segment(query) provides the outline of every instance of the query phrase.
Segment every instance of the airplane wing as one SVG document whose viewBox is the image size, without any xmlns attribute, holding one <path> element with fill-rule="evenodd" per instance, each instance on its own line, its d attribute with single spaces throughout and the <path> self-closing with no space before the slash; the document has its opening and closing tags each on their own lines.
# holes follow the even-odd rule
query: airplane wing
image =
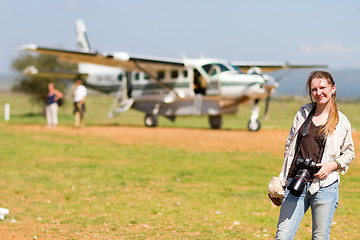
<svg viewBox="0 0 360 240">
<path fill-rule="evenodd" d="M 306 65 L 298 64 L 291 64 L 287 62 L 247 62 L 233 61 L 235 62 L 231 62 L 231 64 L 238 67 L 241 71 L 246 72 L 251 68 L 253 67 L 257 67 L 261 69 L 263 73 L 264 72 L 272 72 L 284 69 L 295 69 L 316 68 L 327 68 L 328 66 L 329 65 L 319 64 L 315 64 L 311 65 L 307 64 Z"/>
<path fill-rule="evenodd" d="M 146 72 L 151 74 L 156 75 L 157 71 L 162 70 L 167 67 L 175 68 L 184 67 L 184 63 L 182 60 L 167 58 L 151 57 L 131 55 L 125 52 L 104 53 L 96 52 L 88 52 L 72 50 L 59 49 L 53 48 L 41 47 L 34 44 L 27 44 L 29 45 L 24 45 L 19 48 L 21 50 L 30 51 L 34 51 L 40 53 L 54 55 L 58 56 L 60 61 L 64 61 L 78 63 L 89 63 L 102 65 L 121 68 L 128 71 L 137 70 Z"/>
<path fill-rule="evenodd" d="M 70 79 L 81 78 L 83 79 L 87 77 L 89 75 L 86 73 L 81 73 L 77 71 L 45 71 L 39 70 L 34 66 L 30 66 L 23 70 L 23 74 L 26 75 L 31 76 L 50 77 L 54 77 Z"/>
<path fill-rule="evenodd" d="M 103 53 L 91 51 L 81 51 L 60 49 L 43 47 L 38 46 L 34 44 L 28 44 L 20 47 L 19 50 L 30 51 L 34 51 L 39 53 L 53 55 L 57 56 L 60 61 L 79 63 L 88 63 L 116 67 L 129 71 L 136 70 L 144 72 L 152 79 L 156 81 L 159 85 L 173 93 L 176 96 L 181 97 L 170 87 L 160 81 L 157 77 L 158 71 L 162 71 L 167 68 L 173 68 L 171 69 L 182 68 L 185 66 L 184 62 L 180 60 L 168 58 L 151 57 L 131 55 L 125 52 Z"/>
</svg>

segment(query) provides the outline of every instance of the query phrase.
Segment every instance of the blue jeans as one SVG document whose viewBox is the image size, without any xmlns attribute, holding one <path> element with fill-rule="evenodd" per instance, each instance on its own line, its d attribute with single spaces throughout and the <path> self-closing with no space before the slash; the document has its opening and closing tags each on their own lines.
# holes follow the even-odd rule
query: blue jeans
<svg viewBox="0 0 360 240">
<path fill-rule="evenodd" d="M 328 186 L 320 188 L 319 191 L 312 195 L 307 191 L 311 183 L 308 182 L 301 196 L 297 197 L 293 195 L 286 189 L 283 202 L 281 206 L 278 225 L 275 239 L 286 240 L 294 239 L 296 233 L 302 219 L 309 207 L 311 207 L 312 217 L 312 239 L 330 239 L 330 231 L 333 217 L 338 204 L 339 195 L 338 190 L 339 185 L 337 181 Z"/>
</svg>

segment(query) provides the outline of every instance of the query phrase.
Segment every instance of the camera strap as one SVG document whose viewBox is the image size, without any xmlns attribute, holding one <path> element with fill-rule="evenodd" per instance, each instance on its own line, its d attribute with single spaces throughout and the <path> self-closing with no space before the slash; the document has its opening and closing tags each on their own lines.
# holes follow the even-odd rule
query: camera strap
<svg viewBox="0 0 360 240">
<path fill-rule="evenodd" d="M 304 123 L 304 127 L 301 133 L 301 135 L 297 143 L 296 142 L 297 146 L 296 151 L 294 157 L 294 159 L 296 159 L 300 150 L 301 143 L 304 137 L 308 134 L 311 122 L 316 110 L 316 104 L 314 104 L 314 105 L 306 119 Z"/>
<path fill-rule="evenodd" d="M 302 139 L 302 138 L 308 134 L 311 122 L 316 110 L 316 105 L 314 105 L 314 106 L 310 112 L 306 120 L 305 121 L 304 127 L 302 132 L 302 136 L 301 141 Z"/>
</svg>

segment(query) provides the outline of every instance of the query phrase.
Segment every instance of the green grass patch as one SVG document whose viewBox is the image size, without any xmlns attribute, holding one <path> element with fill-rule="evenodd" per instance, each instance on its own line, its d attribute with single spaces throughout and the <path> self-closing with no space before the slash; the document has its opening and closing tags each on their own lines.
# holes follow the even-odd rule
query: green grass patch
<svg viewBox="0 0 360 240">
<path fill-rule="evenodd" d="M 1 169 L 1 206 L 11 209 L 10 218 L 44 224 L 59 223 L 73 226 L 77 231 L 106 226 L 112 234 L 123 237 L 158 236 L 167 238 L 171 236 L 189 238 L 242 238 L 247 239 L 253 237 L 253 231 L 273 230 L 275 221 L 273 217 L 264 215 L 264 211 L 269 208 L 264 187 L 271 175 L 271 166 L 267 161 L 279 163 L 278 159 L 262 154 L 231 152 L 194 152 L 176 148 L 123 146 L 104 139 L 86 139 L 78 137 L 71 137 L 52 132 L 33 133 L 12 128 L 10 125 L 0 124 L 0 150 L 2 154 Z M 72 229 L 65 234 L 72 235 Z M 58 232 L 54 227 L 50 232 Z M 240 225 L 233 224 L 237 221 Z"/>
</svg>

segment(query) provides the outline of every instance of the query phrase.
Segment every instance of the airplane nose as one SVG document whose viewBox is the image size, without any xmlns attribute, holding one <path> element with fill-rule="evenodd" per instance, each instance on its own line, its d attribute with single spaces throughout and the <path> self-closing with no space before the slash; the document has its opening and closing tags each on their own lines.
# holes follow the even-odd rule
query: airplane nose
<svg viewBox="0 0 360 240">
<path fill-rule="evenodd" d="M 263 87 L 267 90 L 271 90 L 279 87 L 279 83 L 275 80 L 276 79 L 268 75 L 264 75 L 263 78 L 264 76 L 264 82 Z"/>
</svg>

